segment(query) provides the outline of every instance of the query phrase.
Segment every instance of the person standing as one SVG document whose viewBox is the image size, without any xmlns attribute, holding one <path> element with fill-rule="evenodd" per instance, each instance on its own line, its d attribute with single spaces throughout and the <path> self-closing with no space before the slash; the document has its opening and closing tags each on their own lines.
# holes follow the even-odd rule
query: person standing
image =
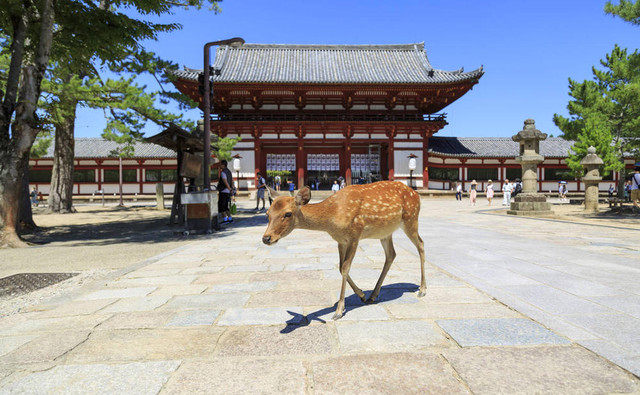
<svg viewBox="0 0 640 395">
<path fill-rule="evenodd" d="M 281 179 L 280 175 L 276 175 L 275 178 L 275 182 L 276 190 L 279 191 L 281 190 Z"/>
<path fill-rule="evenodd" d="M 34 186 L 31 191 L 30 196 L 31 203 L 33 207 L 38 207 L 39 204 L 38 199 L 38 192 L 35 186 Z"/>
<path fill-rule="evenodd" d="M 319 189 L 320 182 L 317 176 L 314 178 L 315 188 L 316 190 L 320 190 Z"/>
<path fill-rule="evenodd" d="M 289 188 L 289 193 L 291 194 L 289 195 L 293 197 L 294 195 L 295 187 L 295 183 L 294 185 L 293 180 L 288 180 Z"/>
<path fill-rule="evenodd" d="M 344 189 L 346 187 L 346 183 L 344 179 L 342 179 L 340 183 L 340 189 Z"/>
<path fill-rule="evenodd" d="M 334 194 L 338 192 L 340 189 L 340 187 L 337 180 L 334 180 L 334 182 L 332 186 L 332 190 Z"/>
<path fill-rule="evenodd" d="M 472 180 L 470 187 L 470 191 L 469 195 L 470 199 L 470 204 L 471 206 L 475 206 L 477 197 L 477 184 L 476 180 Z"/>
<path fill-rule="evenodd" d="M 635 167 L 635 173 L 632 175 L 631 184 L 630 198 L 634 206 L 637 207 L 640 203 L 640 167 Z"/>
<path fill-rule="evenodd" d="M 259 171 L 257 174 L 257 183 L 256 206 L 255 210 L 258 211 L 259 209 L 259 204 L 261 200 L 262 202 L 262 210 L 266 209 L 265 208 L 265 200 L 264 196 L 266 187 L 266 182 L 264 178 Z"/>
<path fill-rule="evenodd" d="M 486 196 L 488 201 L 488 205 L 491 206 L 492 200 L 494 196 L 494 192 L 492 180 L 488 180 L 488 183 L 486 187 Z"/>
<path fill-rule="evenodd" d="M 455 197 L 456 195 L 456 200 L 462 201 L 462 184 L 459 182 L 457 182 L 456 185 L 456 192 Z"/>
<path fill-rule="evenodd" d="M 513 190 L 513 186 L 510 184 L 508 179 L 505 179 L 505 180 L 504 184 L 502 188 L 503 196 L 503 201 L 502 205 L 505 206 L 509 206 L 510 204 L 511 197 L 511 193 Z"/>
<path fill-rule="evenodd" d="M 226 160 L 222 160 L 220 163 L 220 174 L 217 189 L 219 193 L 218 206 L 218 211 L 223 217 L 222 224 L 234 222 L 230 212 L 230 207 L 231 195 L 233 191 L 233 180 L 231 171 L 228 169 Z"/>
<path fill-rule="evenodd" d="M 613 196 L 615 191 L 613 184 L 610 184 L 610 186 L 608 190 L 608 196 L 610 199 L 614 197 Z"/>
</svg>

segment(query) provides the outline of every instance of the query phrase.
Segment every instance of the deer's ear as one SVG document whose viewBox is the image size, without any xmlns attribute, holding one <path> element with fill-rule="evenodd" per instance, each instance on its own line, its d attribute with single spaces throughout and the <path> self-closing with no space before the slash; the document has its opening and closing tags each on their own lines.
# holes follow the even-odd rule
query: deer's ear
<svg viewBox="0 0 640 395">
<path fill-rule="evenodd" d="M 295 198 L 296 205 L 300 206 L 306 204 L 310 201 L 311 197 L 311 192 L 310 187 L 306 186 L 302 188 L 301 188 L 296 195 Z"/>
</svg>

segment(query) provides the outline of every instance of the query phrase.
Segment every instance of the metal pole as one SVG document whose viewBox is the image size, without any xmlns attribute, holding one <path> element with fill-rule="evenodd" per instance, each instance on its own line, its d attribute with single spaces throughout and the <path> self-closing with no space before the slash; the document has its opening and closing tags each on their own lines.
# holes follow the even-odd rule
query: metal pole
<svg viewBox="0 0 640 395">
<path fill-rule="evenodd" d="M 210 48 L 215 45 L 244 44 L 244 39 L 236 37 L 236 38 L 206 43 L 204 46 L 204 93 L 203 101 L 204 111 L 204 177 L 204 191 L 209 191 L 211 182 L 210 177 L 211 148 L 210 125 L 210 113 L 211 109 L 210 96 Z"/>
<path fill-rule="evenodd" d="M 119 206 L 124 206 L 123 201 L 123 190 L 122 192 L 123 187 L 123 183 L 122 164 L 122 158 L 123 157 L 119 156 Z"/>
</svg>

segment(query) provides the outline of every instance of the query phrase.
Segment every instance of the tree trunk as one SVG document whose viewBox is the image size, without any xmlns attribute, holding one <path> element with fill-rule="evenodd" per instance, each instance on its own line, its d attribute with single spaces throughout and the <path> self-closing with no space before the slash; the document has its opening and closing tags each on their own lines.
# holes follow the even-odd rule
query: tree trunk
<svg viewBox="0 0 640 395">
<path fill-rule="evenodd" d="M 32 205 L 29 193 L 29 179 L 28 168 L 29 156 L 26 156 L 23 165 L 23 173 L 21 185 L 19 212 L 19 225 L 20 223 L 19 231 L 21 232 L 25 230 L 37 230 L 37 226 L 33 219 Z"/>
<path fill-rule="evenodd" d="M 33 63 L 24 65 L 22 75 L 19 98 L 15 109 L 15 120 L 11 127 L 11 138 L 0 146 L 0 247 L 22 247 L 27 245 L 18 238 L 17 229 L 22 179 L 28 163 L 29 152 L 38 132 L 38 125 L 36 112 L 38 99 L 41 91 L 40 86 L 48 63 L 52 40 L 56 0 L 44 0 L 42 4 L 41 21 L 41 28 L 35 57 Z M 0 136 L 4 141 L 4 131 L 0 130 Z"/>
<path fill-rule="evenodd" d="M 19 168 L 23 162 L 18 159 L 14 153 L 8 153 L 4 152 L 0 157 L 0 225 L 1 229 L 0 234 L 0 248 L 13 247 L 24 247 L 27 245 L 18 236 L 17 229 L 19 214 L 20 195 L 22 190 L 22 177 L 23 171 Z"/>
<path fill-rule="evenodd" d="M 75 212 L 72 199 L 73 193 L 74 150 L 74 134 L 76 102 L 73 106 L 73 115 L 67 118 L 65 124 L 56 125 L 55 130 L 55 141 L 54 160 L 50 191 L 48 199 L 48 207 L 50 211 L 60 213 L 66 213 Z"/>
</svg>

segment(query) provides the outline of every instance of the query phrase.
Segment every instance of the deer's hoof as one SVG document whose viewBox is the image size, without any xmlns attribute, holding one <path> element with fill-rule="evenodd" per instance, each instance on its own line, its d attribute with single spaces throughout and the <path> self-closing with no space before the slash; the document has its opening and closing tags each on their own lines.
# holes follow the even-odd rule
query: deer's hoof
<svg viewBox="0 0 640 395">
<path fill-rule="evenodd" d="M 373 298 L 369 298 L 365 300 L 364 303 L 367 304 L 371 304 L 375 303 L 375 299 Z"/>
<path fill-rule="evenodd" d="M 421 290 L 419 291 L 417 296 L 420 297 L 424 297 L 426 295 L 426 291 L 425 290 Z"/>
<path fill-rule="evenodd" d="M 342 313 L 338 313 L 336 312 L 333 317 L 332 319 L 334 320 L 334 321 L 339 319 L 342 318 L 343 314 Z"/>
</svg>

